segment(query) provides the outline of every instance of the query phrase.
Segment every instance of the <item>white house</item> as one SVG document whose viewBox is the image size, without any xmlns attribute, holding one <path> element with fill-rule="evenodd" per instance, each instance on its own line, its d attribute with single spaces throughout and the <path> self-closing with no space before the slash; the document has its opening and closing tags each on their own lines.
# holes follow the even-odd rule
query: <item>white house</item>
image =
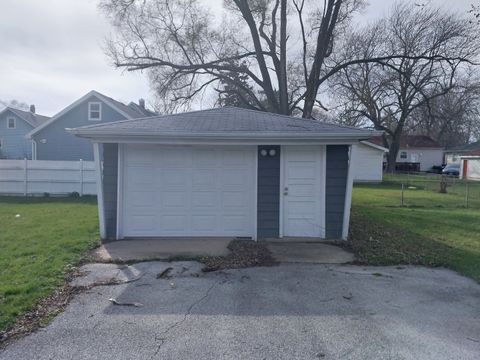
<svg viewBox="0 0 480 360">
<path fill-rule="evenodd" d="M 426 171 L 431 170 L 433 166 L 441 166 L 444 160 L 444 148 L 434 140 L 427 136 L 423 135 L 403 135 L 400 140 L 400 148 L 396 160 L 396 167 L 398 170 L 417 169 L 417 171 Z M 368 140 L 370 142 L 382 146 L 384 140 L 380 137 L 376 137 Z"/>
<path fill-rule="evenodd" d="M 389 150 L 376 144 L 366 141 L 361 141 L 355 149 L 354 154 L 355 161 L 353 162 L 354 172 L 354 182 L 381 182 L 383 179 L 383 168 L 384 154 Z"/>
<path fill-rule="evenodd" d="M 228 107 L 223 108 L 107 123 L 66 130 L 75 135 L 93 140 L 98 174 L 98 194 L 101 237 L 114 239 L 148 237 L 198 237 L 205 236 L 257 238 L 300 237 L 346 239 L 348 233 L 353 175 L 352 149 L 361 141 L 380 134 L 376 131 L 343 127 L 308 119 L 302 119 L 270 113 Z"/>
</svg>

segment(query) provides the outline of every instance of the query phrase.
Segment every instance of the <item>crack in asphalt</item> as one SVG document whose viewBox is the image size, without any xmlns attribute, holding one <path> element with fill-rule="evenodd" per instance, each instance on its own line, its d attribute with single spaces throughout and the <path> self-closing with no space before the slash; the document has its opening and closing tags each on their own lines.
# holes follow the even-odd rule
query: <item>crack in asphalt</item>
<svg viewBox="0 0 480 360">
<path fill-rule="evenodd" d="M 220 281 L 216 282 L 209 287 L 203 296 L 199 299 L 195 301 L 188 307 L 186 312 L 181 320 L 175 322 L 169 326 L 163 331 L 159 334 L 155 335 L 155 341 L 160 341 L 154 353 L 151 357 L 152 360 L 158 354 L 162 347 L 165 343 L 167 339 L 166 335 L 175 328 L 179 326 L 185 322 L 190 314 L 194 307 L 199 304 L 208 297 L 215 286 L 225 282 L 225 279 Z"/>
</svg>

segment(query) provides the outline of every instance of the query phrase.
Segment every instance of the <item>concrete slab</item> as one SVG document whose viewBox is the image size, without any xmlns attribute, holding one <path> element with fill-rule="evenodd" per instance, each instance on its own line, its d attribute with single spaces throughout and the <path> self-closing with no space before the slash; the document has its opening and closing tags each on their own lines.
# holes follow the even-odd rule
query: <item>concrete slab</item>
<svg viewBox="0 0 480 360">
<path fill-rule="evenodd" d="M 102 244 L 101 246 L 93 251 L 91 255 L 95 261 L 105 262 L 112 261 L 138 261 L 152 259 L 168 259 L 172 257 L 188 257 L 203 256 L 207 255 L 212 256 L 222 256 L 229 253 L 227 246 L 232 240 L 232 238 L 211 237 L 207 238 L 167 238 L 145 239 L 138 239 L 120 240 Z"/>
<path fill-rule="evenodd" d="M 395 267 L 363 267 L 348 265 L 282 264 L 278 266 L 229 270 L 206 273 L 198 272 L 199 263 L 185 262 L 179 263 L 153 262 L 138 263 L 123 269 L 142 275 L 137 281 L 109 286 L 98 286 L 75 297 L 65 310 L 44 329 L 12 343 L 0 351 L 0 360 L 72 360 L 183 359 L 187 360 L 228 359 L 286 359 L 339 359 L 362 360 L 370 359 L 437 360 L 478 360 L 480 351 L 480 284 L 448 270 L 408 266 L 400 269 Z M 113 263 L 100 266 L 87 265 L 81 269 L 93 280 L 119 271 Z M 165 266 L 174 266 L 170 279 L 156 278 Z M 139 307 L 114 305 L 109 298 L 115 299 L 120 303 L 141 303 Z M 122 274 L 122 279 L 130 278 L 128 274 Z"/>
<path fill-rule="evenodd" d="M 293 241 L 295 242 L 288 242 L 283 241 L 279 242 L 266 242 L 268 248 L 276 260 L 280 262 L 295 263 L 308 263 L 331 264 L 340 264 L 349 263 L 354 260 L 354 255 L 338 246 L 331 245 L 319 242 L 310 242 L 304 243 Z"/>
<path fill-rule="evenodd" d="M 143 276 L 147 275 L 155 278 L 169 268 L 165 278 L 197 277 L 202 274 L 202 269 L 204 265 L 200 263 L 192 261 L 182 261 L 168 262 L 156 261 L 154 262 L 146 262 L 136 263 L 132 265 L 125 265 L 98 263 L 90 263 L 82 266 L 79 270 L 82 275 L 73 279 L 70 283 L 71 286 L 86 286 L 99 285 L 113 283 L 119 284 L 128 283 L 141 280 Z"/>
</svg>

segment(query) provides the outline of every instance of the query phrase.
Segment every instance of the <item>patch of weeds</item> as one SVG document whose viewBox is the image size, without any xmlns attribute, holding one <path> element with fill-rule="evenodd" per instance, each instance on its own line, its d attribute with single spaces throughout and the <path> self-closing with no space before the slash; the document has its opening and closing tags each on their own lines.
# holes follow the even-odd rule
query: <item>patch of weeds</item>
<svg viewBox="0 0 480 360">
<path fill-rule="evenodd" d="M 223 269 L 242 268 L 258 266 L 272 266 L 276 264 L 276 262 L 270 252 L 264 244 L 249 240 L 234 240 L 228 245 L 228 249 L 231 251 L 230 254 L 224 256 L 202 257 L 199 261 L 205 265 L 202 271 L 206 272 L 219 270 Z"/>
<path fill-rule="evenodd" d="M 349 239 L 346 246 L 355 253 L 358 264 L 369 265 L 399 265 L 406 264 L 431 266 L 435 267 L 440 266 L 445 266 L 451 260 L 452 254 L 451 248 L 446 245 L 427 238 L 424 238 L 405 229 L 401 229 L 386 223 L 380 223 L 360 214 L 352 211 Z"/>
</svg>

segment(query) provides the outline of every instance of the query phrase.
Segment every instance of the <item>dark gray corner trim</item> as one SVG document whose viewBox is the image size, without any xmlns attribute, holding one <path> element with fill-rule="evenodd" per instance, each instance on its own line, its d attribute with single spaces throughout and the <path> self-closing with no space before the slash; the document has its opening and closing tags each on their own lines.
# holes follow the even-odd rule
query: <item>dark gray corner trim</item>
<svg viewBox="0 0 480 360">
<path fill-rule="evenodd" d="M 257 196 L 257 234 L 258 238 L 275 238 L 279 237 L 279 229 L 280 223 L 279 219 L 280 211 L 280 146 L 276 145 L 272 145 L 266 146 L 262 145 L 257 148 L 258 163 Z M 275 155 L 271 156 L 271 150 L 275 150 Z M 266 155 L 261 155 L 266 153 Z"/>
<path fill-rule="evenodd" d="M 117 217 L 117 200 L 118 168 L 118 144 L 103 144 L 103 186 L 104 206 L 104 210 L 106 234 L 106 239 L 116 239 Z"/>
<path fill-rule="evenodd" d="M 345 145 L 327 145 L 326 168 L 326 239 L 342 239 L 342 234 L 346 191 L 348 174 L 349 154 L 349 146 Z"/>
</svg>

